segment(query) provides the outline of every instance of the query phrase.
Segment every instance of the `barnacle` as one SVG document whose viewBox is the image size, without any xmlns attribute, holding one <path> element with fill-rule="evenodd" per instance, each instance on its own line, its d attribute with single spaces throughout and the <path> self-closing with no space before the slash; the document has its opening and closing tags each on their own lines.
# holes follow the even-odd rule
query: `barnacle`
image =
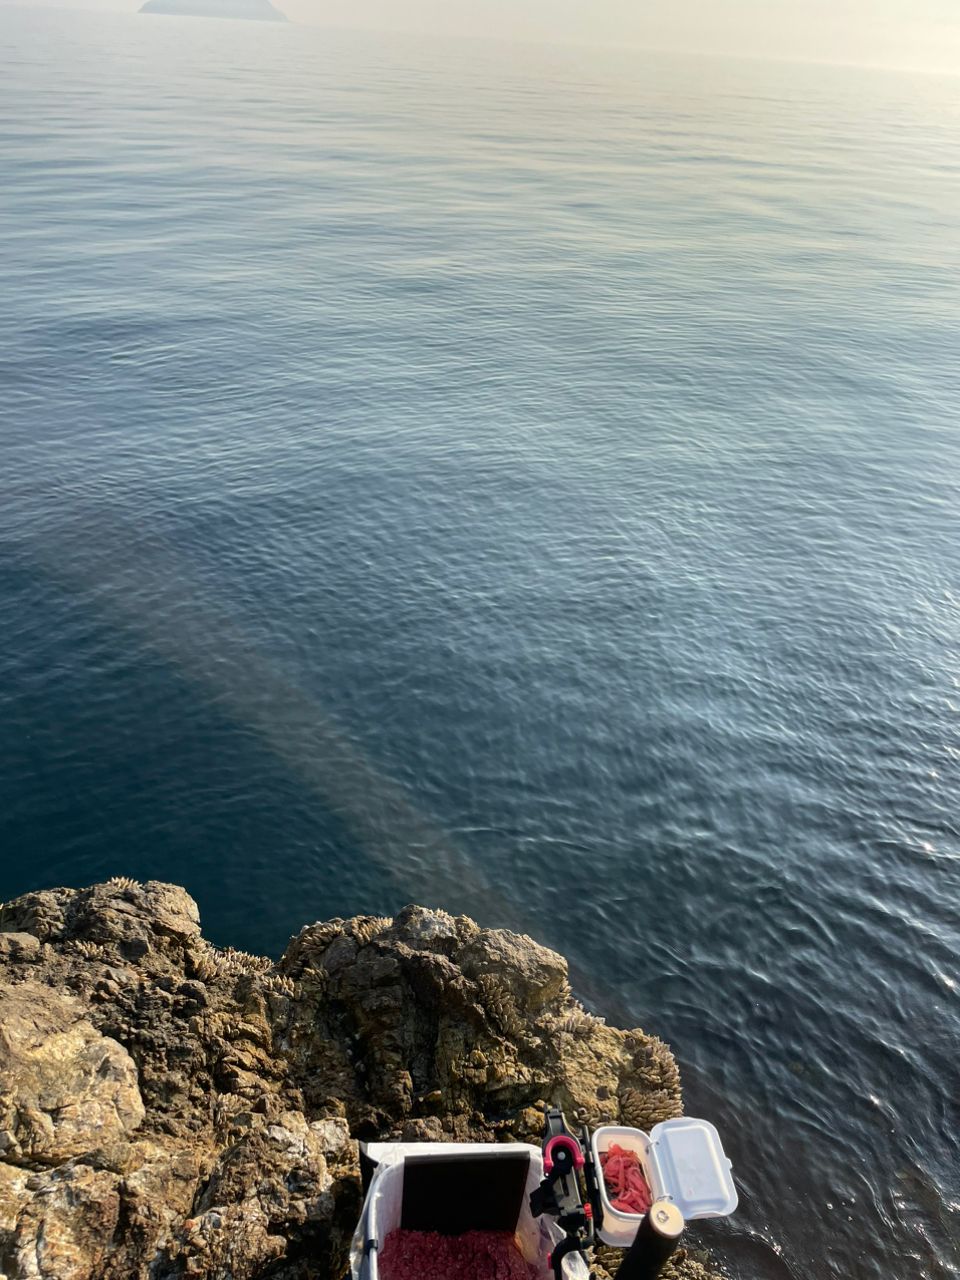
<svg viewBox="0 0 960 1280">
<path fill-rule="evenodd" d="M 351 922 L 350 931 L 357 942 L 362 946 L 369 944 L 372 940 L 384 931 L 392 922 L 389 917 L 366 916 L 357 918 Z"/>
<path fill-rule="evenodd" d="M 268 957 L 257 956 L 247 952 L 230 947 L 225 947 L 217 953 L 218 966 L 222 973 L 231 974 L 246 974 L 251 975 L 265 972 L 272 968 L 272 962 Z"/>
<path fill-rule="evenodd" d="M 268 977 L 265 984 L 268 991 L 274 993 L 292 998 L 298 997 L 299 991 L 299 984 L 285 974 L 274 973 Z"/>
<path fill-rule="evenodd" d="M 104 951 L 103 947 L 98 943 L 88 940 L 79 940 L 71 942 L 71 949 L 88 959 L 93 959 L 101 957 Z"/>
<path fill-rule="evenodd" d="M 523 1025 L 518 1015 L 515 999 L 509 988 L 493 974 L 481 974 L 477 980 L 482 993 L 482 1003 L 486 1011 L 508 1037 L 516 1037 L 523 1031 Z"/>
</svg>

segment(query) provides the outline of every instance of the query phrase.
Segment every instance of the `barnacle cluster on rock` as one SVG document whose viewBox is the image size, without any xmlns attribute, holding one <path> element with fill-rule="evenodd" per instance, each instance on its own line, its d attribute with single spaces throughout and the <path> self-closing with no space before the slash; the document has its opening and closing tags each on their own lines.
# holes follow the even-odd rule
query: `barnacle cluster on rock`
<svg viewBox="0 0 960 1280">
<path fill-rule="evenodd" d="M 137 889 L 139 886 L 139 882 L 127 876 L 113 876 L 106 883 L 107 886 L 121 889 Z"/>
</svg>

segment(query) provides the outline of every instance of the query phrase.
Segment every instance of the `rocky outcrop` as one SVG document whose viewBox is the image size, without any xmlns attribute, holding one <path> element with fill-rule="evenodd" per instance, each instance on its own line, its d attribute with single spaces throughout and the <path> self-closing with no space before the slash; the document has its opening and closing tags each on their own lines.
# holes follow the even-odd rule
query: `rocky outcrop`
<svg viewBox="0 0 960 1280">
<path fill-rule="evenodd" d="M 529 939 L 414 906 L 392 919 L 367 917 L 310 924 L 293 940 L 279 962 L 213 947 L 201 934 L 197 906 L 181 888 L 117 880 L 82 890 L 58 889 L 28 894 L 0 910 L 0 1275 L 6 1280 L 255 1280 L 330 1280 L 343 1274 L 360 1202 L 356 1138 L 535 1140 L 539 1138 L 542 1102 L 551 1099 L 594 1120 L 647 1126 L 681 1111 L 677 1067 L 665 1044 L 640 1032 L 610 1028 L 572 999 L 564 959 Z M 690 1280 L 707 1273 L 681 1256 L 668 1274 Z"/>
</svg>

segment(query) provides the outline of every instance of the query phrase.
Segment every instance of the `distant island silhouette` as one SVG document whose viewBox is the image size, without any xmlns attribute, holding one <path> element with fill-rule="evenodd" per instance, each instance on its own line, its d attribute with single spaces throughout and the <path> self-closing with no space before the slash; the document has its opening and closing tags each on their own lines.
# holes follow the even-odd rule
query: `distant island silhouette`
<svg viewBox="0 0 960 1280">
<path fill-rule="evenodd" d="M 196 16 L 282 22 L 287 21 L 286 17 L 267 0 L 147 0 L 140 9 L 140 13 L 186 16 Z"/>
</svg>

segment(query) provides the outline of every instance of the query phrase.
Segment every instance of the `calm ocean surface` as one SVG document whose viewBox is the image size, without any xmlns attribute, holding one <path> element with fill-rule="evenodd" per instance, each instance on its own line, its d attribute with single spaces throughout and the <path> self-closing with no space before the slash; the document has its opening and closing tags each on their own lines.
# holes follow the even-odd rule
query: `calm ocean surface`
<svg viewBox="0 0 960 1280">
<path fill-rule="evenodd" d="M 185 883 L 215 941 L 276 953 L 305 920 L 424 902 L 532 933 L 569 955 L 577 987 L 591 1008 L 669 1039 L 684 1068 L 689 1109 L 715 1118 L 736 1164 L 743 1210 L 702 1233 L 739 1280 L 942 1280 L 960 1269 L 960 80 L 666 56 L 452 44 L 199 20 L 0 11 L 0 897 L 122 873 Z"/>
</svg>

